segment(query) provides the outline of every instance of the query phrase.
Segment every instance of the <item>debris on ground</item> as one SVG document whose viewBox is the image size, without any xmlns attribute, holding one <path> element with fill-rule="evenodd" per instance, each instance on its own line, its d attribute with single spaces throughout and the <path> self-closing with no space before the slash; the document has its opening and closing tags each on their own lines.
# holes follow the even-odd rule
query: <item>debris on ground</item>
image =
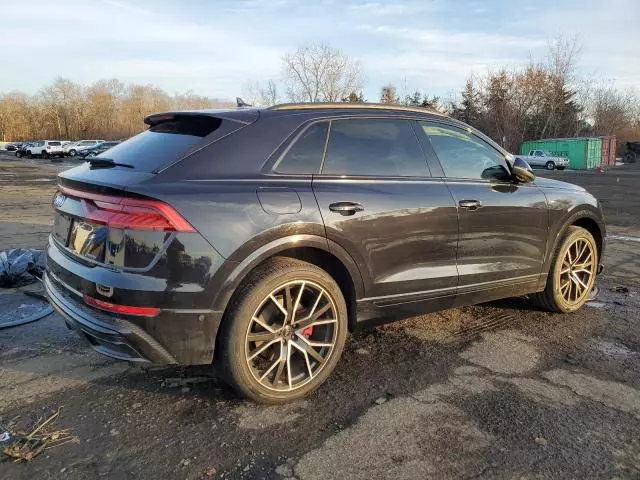
<svg viewBox="0 0 640 480">
<path fill-rule="evenodd" d="M 0 251 L 0 287 L 6 288 L 27 285 L 35 282 L 42 277 L 46 264 L 46 256 L 43 250 L 18 248 L 4 251 Z"/>
<path fill-rule="evenodd" d="M 44 451 L 64 444 L 71 443 L 78 444 L 80 441 L 78 437 L 70 434 L 70 429 L 54 430 L 53 426 L 60 413 L 59 409 L 46 419 L 40 418 L 31 432 L 27 433 L 21 431 L 9 432 L 11 431 L 4 432 L 14 439 L 9 445 L 3 448 L 3 454 L 16 462 L 29 461 Z"/>
<path fill-rule="evenodd" d="M 371 351 L 365 348 L 358 348 L 356 351 L 357 354 L 362 355 L 369 355 Z"/>
<path fill-rule="evenodd" d="M 612 292 L 618 293 L 622 293 L 626 294 L 629 293 L 629 288 L 624 286 L 616 286 L 611 289 Z"/>
<path fill-rule="evenodd" d="M 547 441 L 544 437 L 536 437 L 535 439 L 535 443 L 539 445 L 543 446 L 547 445 L 548 442 Z"/>
<path fill-rule="evenodd" d="M 162 382 L 162 386 L 168 388 L 176 388 L 180 387 L 182 388 L 186 388 L 190 385 L 201 383 L 211 382 L 213 379 L 213 377 L 188 377 L 182 378 L 176 377 L 178 378 L 167 378 Z"/>
</svg>

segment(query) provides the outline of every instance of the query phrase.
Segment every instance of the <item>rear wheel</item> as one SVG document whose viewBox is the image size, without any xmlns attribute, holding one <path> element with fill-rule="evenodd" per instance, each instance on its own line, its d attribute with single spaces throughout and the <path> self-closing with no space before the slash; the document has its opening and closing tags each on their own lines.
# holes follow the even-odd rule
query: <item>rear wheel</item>
<svg viewBox="0 0 640 480">
<path fill-rule="evenodd" d="M 44 160 L 45 159 L 49 158 L 49 154 L 45 151 L 43 151 L 41 152 L 41 156 Z"/>
<path fill-rule="evenodd" d="M 78 152 L 74 149 L 72 149 L 68 152 L 69 156 L 74 157 L 77 153 Z"/>
<path fill-rule="evenodd" d="M 544 309 L 557 312 L 567 313 L 575 311 L 582 307 L 588 300 L 591 292 L 594 288 L 598 263 L 598 253 L 595 241 L 590 232 L 583 228 L 575 226 L 570 226 L 565 234 L 557 249 L 544 291 L 533 296 L 534 302 Z"/>
<path fill-rule="evenodd" d="M 22 158 L 23 154 L 21 151 L 16 151 L 16 157 L 21 158 Z"/>
<path fill-rule="evenodd" d="M 548 161 L 545 166 L 547 170 L 554 170 L 555 168 L 555 163 L 552 161 Z"/>
<path fill-rule="evenodd" d="M 334 369 L 342 353 L 347 333 L 347 312 L 344 298 L 337 284 L 328 273 L 314 265 L 294 259 L 275 257 L 257 268 L 244 283 L 236 295 L 223 323 L 218 361 L 226 381 L 244 396 L 261 403 L 283 403 L 303 397 L 311 393 L 323 383 Z"/>
</svg>

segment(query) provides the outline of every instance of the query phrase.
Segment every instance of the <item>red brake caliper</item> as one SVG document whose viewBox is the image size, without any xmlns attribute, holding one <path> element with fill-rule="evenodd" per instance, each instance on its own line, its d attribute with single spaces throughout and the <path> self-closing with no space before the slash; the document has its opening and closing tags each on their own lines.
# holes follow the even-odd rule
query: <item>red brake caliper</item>
<svg viewBox="0 0 640 480">
<path fill-rule="evenodd" d="M 309 338 L 312 336 L 313 332 L 313 326 L 309 326 L 302 331 L 303 336 L 307 337 L 305 338 Z"/>
</svg>

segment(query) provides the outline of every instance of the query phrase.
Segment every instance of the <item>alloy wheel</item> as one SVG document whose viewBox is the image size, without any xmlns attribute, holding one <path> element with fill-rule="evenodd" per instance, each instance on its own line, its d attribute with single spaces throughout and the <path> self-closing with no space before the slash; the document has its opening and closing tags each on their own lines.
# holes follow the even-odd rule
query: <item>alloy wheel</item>
<svg viewBox="0 0 640 480">
<path fill-rule="evenodd" d="M 559 283 L 560 293 L 565 302 L 571 305 L 579 304 L 589 293 L 593 285 L 593 279 L 595 274 L 596 256 L 592 245 L 586 238 L 578 238 L 568 247 L 562 261 L 562 265 L 559 275 L 560 279 Z"/>
<path fill-rule="evenodd" d="M 314 282 L 300 280 L 287 283 L 278 287 L 265 297 L 255 311 L 247 329 L 245 340 L 245 360 L 254 378 L 264 387 L 270 390 L 282 392 L 293 391 L 312 381 L 323 369 L 332 355 L 336 345 L 338 330 L 337 310 L 334 301 L 326 290 Z"/>
</svg>

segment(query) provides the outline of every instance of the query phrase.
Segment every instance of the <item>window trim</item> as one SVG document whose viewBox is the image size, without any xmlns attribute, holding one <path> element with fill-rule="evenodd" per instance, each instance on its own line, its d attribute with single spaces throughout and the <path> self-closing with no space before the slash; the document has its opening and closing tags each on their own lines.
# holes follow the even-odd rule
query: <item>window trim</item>
<svg viewBox="0 0 640 480">
<path fill-rule="evenodd" d="M 415 130 L 414 125 L 416 118 L 407 116 L 391 116 L 387 115 L 363 116 L 353 116 L 330 118 L 330 123 L 327 135 L 322 159 L 320 172 L 314 175 L 323 178 L 336 178 L 334 177 L 349 179 L 372 179 L 370 178 L 399 180 L 404 179 L 411 180 L 429 178 L 433 178 L 432 172 L 428 160 L 427 155 L 420 139 Z M 425 167 L 425 175 L 398 176 L 388 175 L 340 175 L 332 173 L 323 173 L 323 170 L 327 152 L 333 121 L 341 121 L 343 120 L 391 120 L 407 122 L 409 127 L 413 133 L 417 145 L 422 155 Z"/>
<path fill-rule="evenodd" d="M 474 129 L 470 126 L 462 127 L 451 122 L 432 120 L 425 120 L 421 119 L 416 121 L 418 129 L 422 130 L 424 135 L 442 172 L 442 178 L 458 182 L 463 181 L 490 183 L 512 183 L 512 179 L 501 179 L 495 178 L 491 179 L 460 177 L 451 177 L 447 176 L 441 161 L 437 154 L 437 153 L 431 142 L 430 136 L 422 128 L 418 123 L 421 122 L 435 123 L 459 130 L 477 138 L 501 156 L 505 162 L 507 173 L 512 174 L 511 167 L 506 157 L 507 153 L 493 143 L 493 141 L 488 141 Z"/>
<path fill-rule="evenodd" d="M 288 150 L 297 140 L 299 135 L 314 123 L 325 121 L 330 122 L 334 120 L 353 119 L 385 119 L 406 120 L 412 123 L 419 121 L 435 121 L 434 114 L 427 113 L 421 114 L 414 112 L 380 112 L 369 113 L 365 115 L 360 112 L 323 112 L 319 111 L 317 116 L 305 120 L 291 131 L 269 155 L 262 164 L 260 171 L 262 175 L 277 176 L 290 176 L 298 178 L 308 177 L 311 174 L 301 174 L 285 173 L 276 171 L 275 167 Z M 422 177 L 388 177 L 397 179 L 410 178 L 439 178 L 439 176 L 433 174 L 433 170 L 434 164 L 431 163 L 427 149 L 413 126 L 414 132 L 422 149 L 430 176 Z M 323 153 L 322 167 L 326 151 L 326 144 Z M 312 174 L 317 177 L 320 173 Z M 356 177 L 359 178 L 370 178 L 368 177 Z"/>
</svg>

